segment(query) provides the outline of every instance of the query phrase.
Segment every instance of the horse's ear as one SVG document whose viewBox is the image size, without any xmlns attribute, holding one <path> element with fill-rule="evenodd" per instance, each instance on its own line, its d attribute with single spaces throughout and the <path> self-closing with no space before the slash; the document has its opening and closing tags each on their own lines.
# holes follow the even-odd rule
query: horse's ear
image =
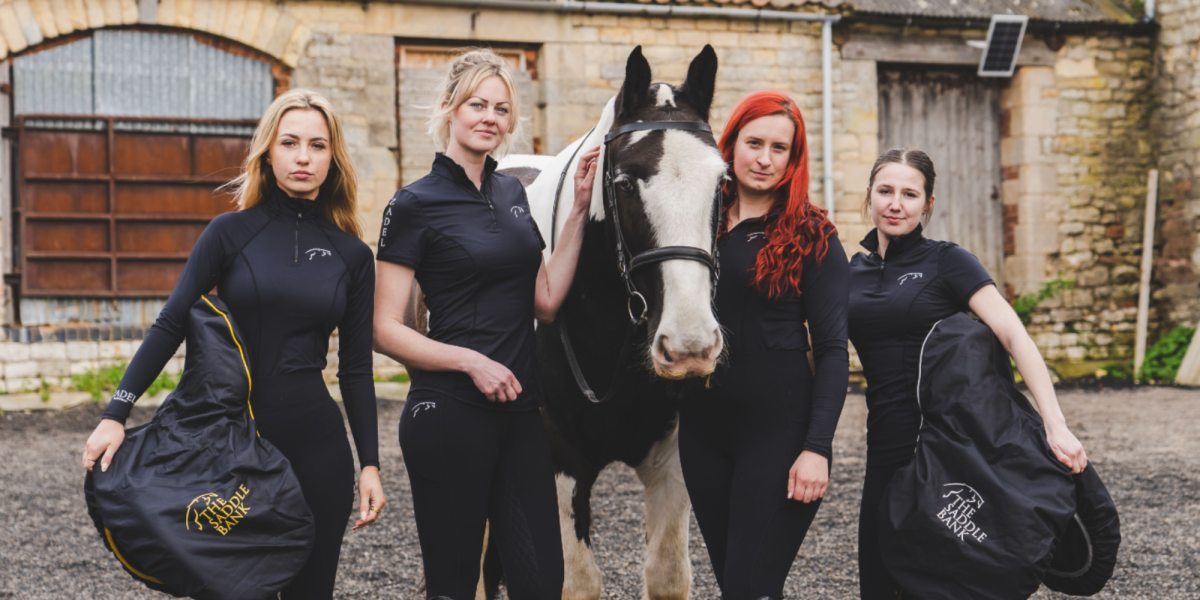
<svg viewBox="0 0 1200 600">
<path fill-rule="evenodd" d="M 714 96 L 716 76 L 718 68 L 718 58 L 711 45 L 705 45 L 701 52 L 694 58 L 689 67 L 687 77 L 681 89 L 685 97 L 699 112 L 704 122 L 709 119 L 710 111 Z"/>
<path fill-rule="evenodd" d="M 648 62 L 643 55 L 640 44 L 632 51 L 627 60 L 625 80 L 618 95 L 616 106 L 618 116 L 631 113 L 639 108 L 645 101 L 648 95 L 651 82 L 651 70 Z"/>
</svg>

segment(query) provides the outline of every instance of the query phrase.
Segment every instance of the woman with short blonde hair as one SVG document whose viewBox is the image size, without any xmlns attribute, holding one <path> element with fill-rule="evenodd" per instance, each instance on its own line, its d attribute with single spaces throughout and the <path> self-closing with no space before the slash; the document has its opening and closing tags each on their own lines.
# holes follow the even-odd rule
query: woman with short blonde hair
<svg viewBox="0 0 1200 600">
<path fill-rule="evenodd" d="M 316 539 L 308 562 L 282 592 L 282 600 L 332 598 L 342 538 L 354 498 L 354 465 L 341 412 L 329 394 L 323 378 L 329 339 L 335 327 L 339 332 L 338 380 L 361 466 L 359 516 L 355 530 L 374 521 L 386 501 L 379 481 L 376 406 L 373 386 L 371 317 L 373 312 L 374 266 L 371 250 L 360 239 L 361 228 L 356 217 L 357 180 L 339 119 L 328 101 L 316 92 L 299 89 L 281 94 L 267 110 L 254 135 L 242 174 L 231 183 L 239 210 L 216 217 L 201 234 L 169 299 L 139 348 L 84 451 L 84 465 L 89 471 L 98 460 L 104 472 L 124 439 L 124 423 L 134 403 L 153 382 L 184 339 L 189 310 L 200 297 L 215 287 L 244 333 L 251 372 L 253 416 L 260 435 L 287 456 L 315 519 Z"/>
<path fill-rule="evenodd" d="M 412 383 L 400 425 L 400 443 L 410 482 L 425 571 L 427 598 L 474 599 L 486 523 L 503 562 L 508 596 L 514 600 L 560 600 L 564 573 L 555 481 L 548 440 L 537 408 L 544 403 L 534 364 L 534 319 L 552 321 L 573 280 L 590 201 L 598 149 L 584 154 L 575 179 L 575 200 L 551 258 L 543 260 L 544 243 L 529 210 L 524 188 L 515 177 L 497 172 L 495 156 L 504 154 L 520 131 L 519 110 L 512 73 L 503 59 L 490 50 L 473 50 L 453 59 L 430 122 L 430 133 L 443 152 L 436 155 L 431 174 L 399 191 L 385 209 L 379 245 L 375 325 L 377 350 L 412 368 Z M 403 325 L 404 310 L 415 278 L 421 285 L 430 314 L 428 338 Z"/>
</svg>

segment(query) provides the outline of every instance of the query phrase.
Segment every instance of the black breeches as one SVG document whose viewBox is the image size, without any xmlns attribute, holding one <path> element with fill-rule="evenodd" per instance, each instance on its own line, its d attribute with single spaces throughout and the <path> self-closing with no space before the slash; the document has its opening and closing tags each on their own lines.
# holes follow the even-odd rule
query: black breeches
<svg viewBox="0 0 1200 600">
<path fill-rule="evenodd" d="M 518 411 L 487 410 L 434 393 L 417 390 L 409 395 L 400 423 L 399 439 L 410 482 L 429 599 L 442 596 L 455 600 L 474 600 L 479 576 L 486 524 L 490 524 L 490 534 L 499 551 L 509 598 L 513 600 L 560 600 L 564 573 L 556 487 L 547 437 L 538 410 Z"/>
<path fill-rule="evenodd" d="M 906 464 L 902 462 L 888 465 L 867 467 L 860 510 L 858 548 L 860 591 L 862 600 L 895 600 L 900 597 L 901 590 L 884 566 L 879 545 L 879 509 L 884 492 L 895 472 Z"/>
<path fill-rule="evenodd" d="M 316 530 L 314 547 L 305 566 L 279 597 L 283 600 L 329 600 L 333 594 L 342 541 L 354 506 L 354 464 L 341 411 L 323 387 L 308 398 L 290 398 L 288 403 L 257 405 L 251 398 L 259 433 L 289 459 L 314 518 Z"/>
<path fill-rule="evenodd" d="M 721 377 L 720 386 L 704 392 L 681 411 L 679 445 L 683 473 L 695 515 L 705 541 L 724 600 L 756 600 L 764 596 L 781 599 L 787 575 L 819 507 L 820 500 L 807 504 L 786 498 L 790 469 L 801 454 L 808 425 L 810 379 L 807 365 L 788 364 L 790 374 L 782 379 L 778 374 L 766 379 Z"/>
</svg>

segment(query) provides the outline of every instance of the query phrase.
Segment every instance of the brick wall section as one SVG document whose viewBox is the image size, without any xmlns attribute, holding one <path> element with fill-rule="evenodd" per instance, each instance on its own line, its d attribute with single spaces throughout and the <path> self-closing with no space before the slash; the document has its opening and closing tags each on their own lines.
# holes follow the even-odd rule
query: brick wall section
<svg viewBox="0 0 1200 600">
<path fill-rule="evenodd" d="M 1200 163 L 1200 66 L 1200 0 L 1167 0 L 1158 4 L 1159 20 L 1162 27 L 1156 51 L 1155 82 L 1159 108 L 1155 116 L 1154 131 L 1158 146 L 1158 167 L 1161 171 L 1158 240 L 1161 245 L 1155 256 L 1154 300 L 1163 324 L 1163 332 L 1177 325 L 1197 326 L 1200 321 Z"/>
</svg>

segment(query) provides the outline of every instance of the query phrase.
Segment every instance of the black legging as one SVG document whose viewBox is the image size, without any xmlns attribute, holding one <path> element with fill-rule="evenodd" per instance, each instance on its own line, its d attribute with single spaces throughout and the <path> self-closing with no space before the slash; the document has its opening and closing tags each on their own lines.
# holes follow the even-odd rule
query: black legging
<svg viewBox="0 0 1200 600">
<path fill-rule="evenodd" d="M 777 372 L 768 382 L 723 380 L 720 385 L 685 403 L 681 415 L 679 434 L 680 457 L 686 485 L 724 600 L 757 600 L 763 597 L 783 598 L 783 587 L 793 562 L 820 505 L 819 500 L 807 504 L 786 498 L 789 472 L 803 448 L 810 413 L 809 392 L 811 381 L 807 365 L 793 360 L 786 372 Z"/>
<path fill-rule="evenodd" d="M 896 600 L 901 597 L 901 589 L 887 571 L 883 563 L 879 546 L 879 530 L 878 513 L 883 494 L 894 473 L 907 463 L 902 462 L 881 466 L 867 466 L 860 513 L 858 548 L 860 591 L 862 600 Z"/>
<path fill-rule="evenodd" d="M 342 540 L 354 506 L 354 464 L 341 411 L 325 389 L 320 372 L 281 376 L 273 381 L 253 379 L 251 403 L 259 433 L 287 457 L 298 480 L 306 501 L 314 516 L 316 535 L 314 547 L 307 563 L 281 595 L 282 600 L 329 600 L 333 595 Z"/>
<path fill-rule="evenodd" d="M 486 522 L 499 551 L 509 598 L 513 600 L 560 600 L 562 593 L 564 571 L 556 488 L 549 446 L 539 411 L 488 410 L 422 389 L 409 394 L 400 423 L 399 440 L 410 482 L 426 580 L 427 598 L 445 597 L 454 600 L 474 600 L 479 577 Z"/>
</svg>

